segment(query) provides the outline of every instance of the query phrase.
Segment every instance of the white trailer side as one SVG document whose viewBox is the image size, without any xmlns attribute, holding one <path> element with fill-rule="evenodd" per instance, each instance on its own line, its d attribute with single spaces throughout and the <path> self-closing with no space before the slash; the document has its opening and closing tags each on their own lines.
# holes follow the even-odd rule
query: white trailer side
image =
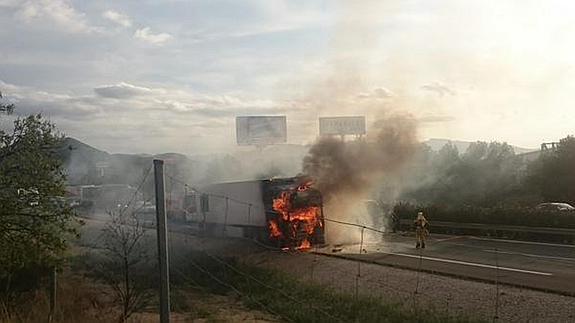
<svg viewBox="0 0 575 323">
<path fill-rule="evenodd" d="M 266 218 L 265 209 L 262 196 L 262 181 L 252 181 L 236 182 L 212 184 L 201 188 L 202 193 L 207 195 L 207 203 L 202 211 L 202 203 L 198 203 L 200 211 L 199 215 L 205 223 L 208 230 L 217 235 L 225 230 L 225 235 L 238 236 L 249 236 L 262 234 L 266 227 Z"/>
</svg>

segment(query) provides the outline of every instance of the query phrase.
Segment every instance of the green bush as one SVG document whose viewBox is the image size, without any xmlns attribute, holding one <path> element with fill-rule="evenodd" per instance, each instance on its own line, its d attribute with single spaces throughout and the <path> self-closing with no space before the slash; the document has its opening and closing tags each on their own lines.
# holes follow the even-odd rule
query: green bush
<svg viewBox="0 0 575 323">
<path fill-rule="evenodd" d="M 502 225 L 540 227 L 567 228 L 575 229 L 575 212 L 547 211 L 538 210 L 531 208 L 509 207 L 501 207 L 485 208 L 473 206 L 455 207 L 451 207 L 436 205 L 417 205 L 401 202 L 394 206 L 394 213 L 402 219 L 414 219 L 418 211 L 423 211 L 430 222 L 437 221 L 464 223 L 497 224 Z"/>
</svg>

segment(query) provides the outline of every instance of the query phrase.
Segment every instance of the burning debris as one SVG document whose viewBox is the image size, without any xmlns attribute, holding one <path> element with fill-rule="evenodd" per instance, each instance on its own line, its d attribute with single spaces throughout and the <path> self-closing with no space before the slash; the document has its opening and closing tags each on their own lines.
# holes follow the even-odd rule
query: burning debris
<svg viewBox="0 0 575 323">
<path fill-rule="evenodd" d="M 276 193 L 272 203 L 273 212 L 269 212 L 267 220 L 270 240 L 277 242 L 279 246 L 285 249 L 305 250 L 311 248 L 312 244 L 324 243 L 323 230 L 324 226 L 321 194 L 315 189 L 311 188 L 311 182 L 308 181 L 301 184 L 291 185 L 280 185 L 279 189 Z"/>
</svg>

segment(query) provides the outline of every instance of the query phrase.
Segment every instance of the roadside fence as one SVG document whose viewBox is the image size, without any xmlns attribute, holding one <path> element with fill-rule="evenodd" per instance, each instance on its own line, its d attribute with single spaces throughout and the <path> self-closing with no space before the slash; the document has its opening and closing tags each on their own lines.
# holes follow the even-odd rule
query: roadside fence
<svg viewBox="0 0 575 323">
<path fill-rule="evenodd" d="M 173 176 L 166 175 L 170 210 L 176 210 L 185 217 L 168 225 L 170 229 L 170 259 L 186 259 L 198 270 L 195 274 L 210 278 L 215 284 L 227 287 L 242 298 L 285 321 L 291 321 L 289 317 L 272 307 L 264 301 L 256 299 L 224 277 L 215 275 L 201 263 L 185 256 L 187 251 L 194 250 L 240 276 L 253 285 L 272 290 L 286 299 L 314 311 L 332 321 L 342 321 L 319 306 L 301 301 L 287 289 L 271 285 L 262 278 L 243 270 L 238 264 L 228 261 L 226 256 L 204 244 L 209 230 L 206 226 L 206 212 L 202 208 L 201 198 L 214 198 L 222 202 L 209 206 L 209 216 L 217 216 L 222 226 L 215 234 L 231 239 L 216 239 L 223 244 L 238 241 L 246 242 L 259 252 L 270 253 L 272 261 L 260 261 L 264 266 L 279 269 L 289 263 L 290 268 L 300 279 L 357 298 L 367 297 L 400 306 L 417 314 L 438 313 L 447 318 L 466 316 L 491 320 L 526 319 L 536 318 L 546 306 L 545 304 L 520 305 L 528 293 L 536 293 L 533 287 L 523 286 L 509 278 L 510 274 L 531 275 L 530 271 L 512 267 L 506 259 L 516 256 L 526 257 L 512 247 L 503 248 L 495 241 L 482 244 L 473 241 L 487 241 L 484 237 L 463 236 L 459 237 L 429 237 L 426 248 L 415 249 L 415 239 L 408 233 L 395 233 L 363 223 L 355 223 L 332 218 L 326 213 L 323 218 L 327 232 L 333 229 L 348 232 L 354 239 L 345 244 L 312 245 L 307 251 L 283 250 L 266 243 L 266 236 L 251 234 L 248 239 L 237 236 L 238 223 L 230 222 L 230 214 L 234 211 L 233 218 L 243 218 L 249 226 L 255 226 L 254 213 L 265 212 L 260 205 L 228 196 L 203 191 Z M 194 213 L 181 206 L 172 202 L 175 192 L 194 192 L 201 200 Z M 530 257 L 530 265 L 539 264 L 546 266 L 555 263 L 575 269 L 575 248 L 572 257 Z M 452 250 L 455 255 L 465 255 L 464 259 L 478 259 L 474 260 L 443 259 L 438 263 L 438 250 Z M 477 275 L 459 275 L 449 268 L 472 266 L 481 272 Z M 172 266 L 172 274 L 199 286 L 196 277 L 187 274 Z M 141 190 L 150 173 L 148 169 L 136 191 Z M 538 273 L 534 278 L 545 277 L 545 273 Z M 174 241 L 181 239 L 185 249 Z M 126 205 L 133 205 L 136 194 Z M 131 210 L 138 212 L 144 205 Z"/>
</svg>

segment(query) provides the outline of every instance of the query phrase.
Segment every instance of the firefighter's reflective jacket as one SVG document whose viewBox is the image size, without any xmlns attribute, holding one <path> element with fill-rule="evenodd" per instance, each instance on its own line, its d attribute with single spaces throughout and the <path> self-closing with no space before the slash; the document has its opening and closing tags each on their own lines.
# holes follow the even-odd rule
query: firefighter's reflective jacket
<svg viewBox="0 0 575 323">
<path fill-rule="evenodd" d="M 415 227 L 416 231 L 417 243 L 418 248 L 421 243 L 424 247 L 425 240 L 429 234 L 428 227 L 429 222 L 428 222 L 426 218 L 424 217 L 422 212 L 419 212 L 414 222 Z"/>
</svg>

